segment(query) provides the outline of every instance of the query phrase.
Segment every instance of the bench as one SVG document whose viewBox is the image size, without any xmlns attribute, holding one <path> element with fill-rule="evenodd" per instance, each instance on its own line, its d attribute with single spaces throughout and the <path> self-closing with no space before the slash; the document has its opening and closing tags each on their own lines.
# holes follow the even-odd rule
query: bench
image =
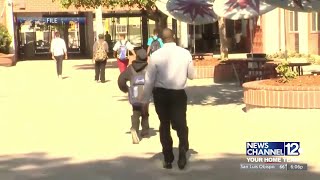
<svg viewBox="0 0 320 180">
<path fill-rule="evenodd" d="M 320 71 L 312 71 L 311 74 L 314 75 L 320 75 Z"/>
</svg>

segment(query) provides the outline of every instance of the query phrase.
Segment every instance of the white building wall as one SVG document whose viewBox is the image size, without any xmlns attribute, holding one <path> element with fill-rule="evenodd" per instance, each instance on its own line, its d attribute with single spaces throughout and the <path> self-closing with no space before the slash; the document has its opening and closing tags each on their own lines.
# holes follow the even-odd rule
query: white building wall
<svg viewBox="0 0 320 180">
<path fill-rule="evenodd" d="M 177 33 L 180 35 L 180 40 L 179 45 L 184 48 L 188 48 L 188 24 L 183 22 L 178 21 L 180 22 L 177 24 L 180 24 L 180 32 Z"/>
<path fill-rule="evenodd" d="M 309 29 L 308 23 L 309 25 L 308 17 L 308 13 L 300 12 L 298 14 L 299 36 L 299 53 L 304 54 L 309 54 L 309 42 L 308 37 Z"/>
<path fill-rule="evenodd" d="M 264 48 L 264 52 L 267 54 L 272 54 L 277 52 L 281 49 L 282 45 L 282 43 L 280 37 L 282 33 L 281 32 L 283 26 L 282 23 L 284 21 L 281 21 L 279 9 L 275 9 L 275 10 L 269 12 L 264 15 L 263 14 L 264 25 L 263 34 L 264 32 L 263 38 Z"/>
</svg>

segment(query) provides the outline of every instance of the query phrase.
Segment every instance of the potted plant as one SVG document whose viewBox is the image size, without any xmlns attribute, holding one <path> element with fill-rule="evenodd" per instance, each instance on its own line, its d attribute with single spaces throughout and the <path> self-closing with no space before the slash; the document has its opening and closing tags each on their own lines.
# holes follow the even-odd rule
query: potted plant
<svg viewBox="0 0 320 180">
<path fill-rule="evenodd" d="M 15 61 L 14 54 L 10 54 L 10 45 L 12 41 L 12 39 L 7 29 L 4 25 L 0 24 L 0 66 L 11 66 L 15 65 Z"/>
</svg>

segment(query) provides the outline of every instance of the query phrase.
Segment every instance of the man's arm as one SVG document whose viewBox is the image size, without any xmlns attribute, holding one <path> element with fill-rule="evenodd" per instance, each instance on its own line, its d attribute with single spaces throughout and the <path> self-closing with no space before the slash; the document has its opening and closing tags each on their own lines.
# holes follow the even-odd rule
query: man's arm
<svg viewBox="0 0 320 180">
<path fill-rule="evenodd" d="M 192 59 L 192 57 L 193 56 L 189 55 L 188 60 L 189 62 L 187 71 L 187 75 L 188 79 L 192 80 L 193 79 L 195 78 L 195 71 Z"/>
<path fill-rule="evenodd" d="M 136 56 L 136 53 L 135 53 L 133 45 L 128 41 L 126 45 L 128 50 L 133 54 L 133 56 L 137 57 Z"/>
<path fill-rule="evenodd" d="M 114 53 L 113 51 L 114 58 L 117 58 L 117 51 L 119 48 L 119 42 L 116 42 L 113 48 Z"/>
<path fill-rule="evenodd" d="M 54 38 L 51 42 L 50 49 L 51 54 L 52 52 L 52 59 L 55 60 L 54 53 Z"/>
<path fill-rule="evenodd" d="M 64 50 L 65 59 L 68 59 L 67 52 L 66 44 L 64 40 L 63 41 L 63 52 Z"/>
<path fill-rule="evenodd" d="M 151 36 L 148 40 L 147 45 L 148 46 L 147 51 L 147 55 L 149 55 L 150 51 L 150 47 L 152 43 L 152 39 Z"/>
<path fill-rule="evenodd" d="M 150 46 L 148 46 L 147 50 L 147 54 L 149 57 L 150 50 Z"/>
<path fill-rule="evenodd" d="M 149 101 L 151 97 L 155 82 L 157 70 L 156 65 L 154 60 L 152 60 L 151 60 L 147 68 L 147 71 L 145 75 L 145 81 L 143 97 L 143 103 L 149 103 Z M 152 59 L 152 57 L 150 58 Z"/>
</svg>

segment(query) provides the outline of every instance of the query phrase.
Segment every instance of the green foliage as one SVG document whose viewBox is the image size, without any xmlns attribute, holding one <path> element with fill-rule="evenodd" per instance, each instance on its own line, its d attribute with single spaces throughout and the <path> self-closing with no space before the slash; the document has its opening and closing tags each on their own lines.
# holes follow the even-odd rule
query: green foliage
<svg viewBox="0 0 320 180">
<path fill-rule="evenodd" d="M 292 69 L 289 65 L 288 61 L 283 61 L 283 62 L 279 64 L 276 68 L 276 71 L 280 74 L 282 78 L 281 77 L 281 82 L 285 83 L 292 79 L 297 78 L 295 77 L 299 74 L 297 72 L 292 70 Z"/>
<path fill-rule="evenodd" d="M 62 5 L 67 8 L 72 5 L 76 7 L 95 8 L 100 6 L 109 7 L 115 7 L 119 6 L 122 7 L 126 6 L 133 7 L 138 6 L 139 8 L 150 9 L 155 7 L 155 1 L 157 0 L 59 0 Z M 56 0 L 52 0 L 54 1 Z"/>
<path fill-rule="evenodd" d="M 12 39 L 7 29 L 4 25 L 0 24 L 0 53 L 3 53 L 8 54 L 9 52 L 10 45 L 12 41 Z"/>
<path fill-rule="evenodd" d="M 280 59 L 284 59 L 285 57 L 285 53 L 280 51 L 281 52 L 279 52 L 272 54 L 268 54 L 267 57 L 269 59 L 276 59 L 274 58 Z"/>
</svg>

